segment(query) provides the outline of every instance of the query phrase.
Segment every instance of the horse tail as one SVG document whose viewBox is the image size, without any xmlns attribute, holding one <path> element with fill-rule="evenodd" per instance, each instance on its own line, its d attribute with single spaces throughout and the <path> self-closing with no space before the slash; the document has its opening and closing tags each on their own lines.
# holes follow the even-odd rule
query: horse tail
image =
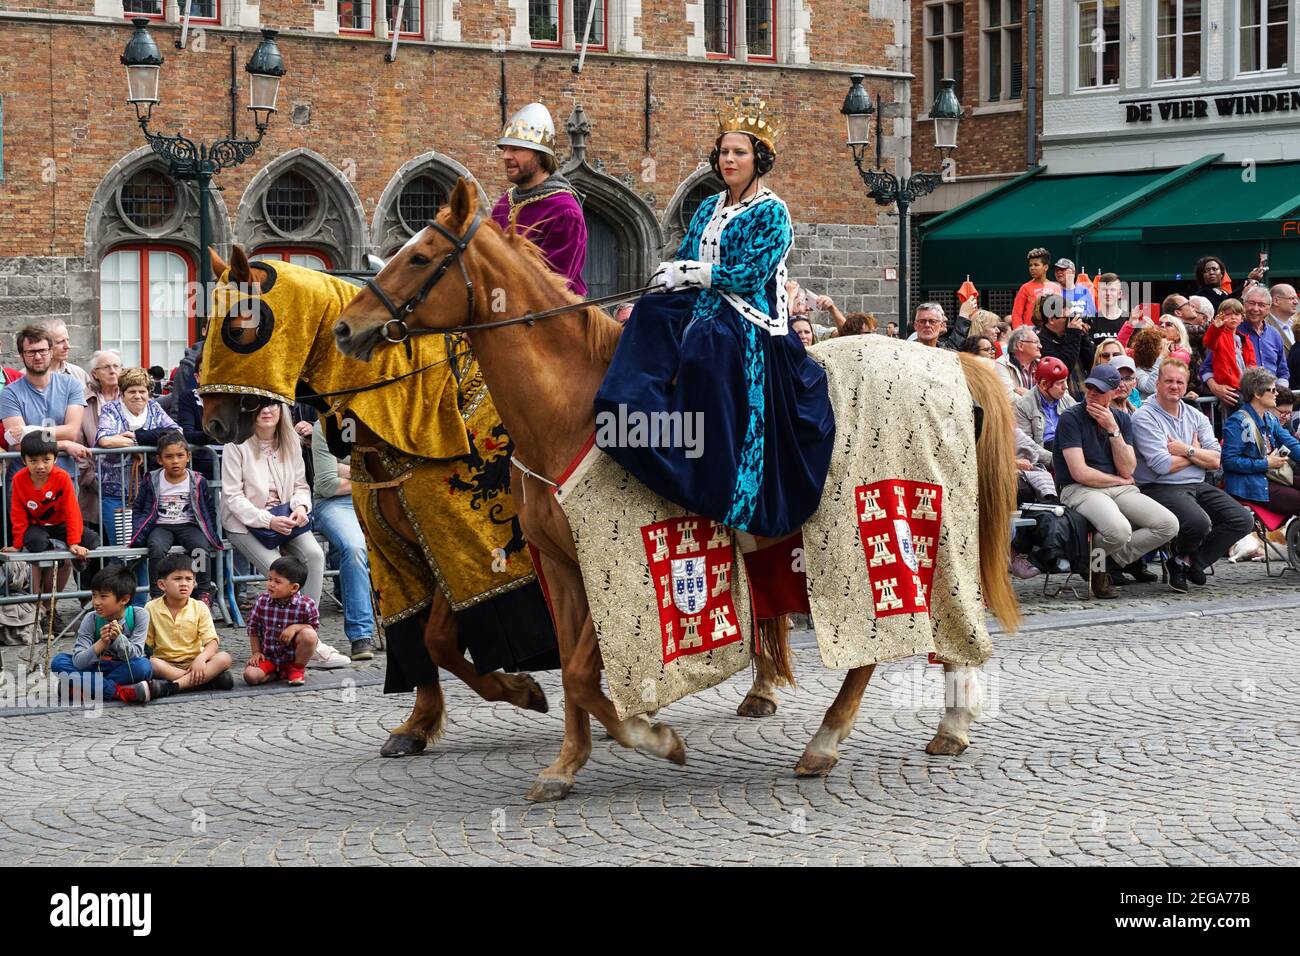
<svg viewBox="0 0 1300 956">
<path fill-rule="evenodd" d="M 1005 386 L 990 365 L 973 354 L 962 353 L 960 357 L 968 387 L 973 399 L 983 410 L 982 428 L 976 443 L 978 482 L 978 522 L 981 588 L 986 605 L 1009 632 L 1016 629 L 1021 621 L 1018 602 L 1007 571 L 1007 560 L 1010 553 L 1011 517 L 1016 505 L 1016 459 L 1012 413 Z"/>
<path fill-rule="evenodd" d="M 767 669 L 776 684 L 783 683 L 792 687 L 796 685 L 788 639 L 788 623 L 786 615 L 780 615 L 774 618 L 762 618 L 757 621 L 759 653 L 767 662 Z"/>
</svg>

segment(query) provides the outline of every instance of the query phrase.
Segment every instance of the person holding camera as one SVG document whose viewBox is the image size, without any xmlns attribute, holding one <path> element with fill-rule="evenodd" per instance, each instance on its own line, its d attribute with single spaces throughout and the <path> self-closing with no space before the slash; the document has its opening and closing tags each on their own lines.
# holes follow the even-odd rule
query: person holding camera
<svg viewBox="0 0 1300 956">
<path fill-rule="evenodd" d="M 1048 293 L 1035 300 L 1031 322 L 1038 332 L 1042 356 L 1058 358 L 1070 371 L 1069 391 L 1075 396 L 1082 395 L 1082 384 L 1078 366 L 1080 352 L 1088 333 L 1084 322 L 1082 305 L 1067 303 L 1059 293 Z"/>
<path fill-rule="evenodd" d="M 1285 516 L 1300 516 L 1300 487 L 1296 482 L 1294 461 L 1300 457 L 1300 442 L 1283 427 L 1276 414 L 1277 394 L 1276 376 L 1266 369 L 1256 366 L 1243 371 L 1238 389 L 1242 405 L 1227 421 L 1224 427 L 1222 457 L 1225 490 L 1231 495 L 1246 502 L 1260 504 Z"/>
<path fill-rule="evenodd" d="M 1185 594 L 1189 582 L 1203 587 L 1207 584 L 1206 570 L 1226 554 L 1233 544 L 1249 533 L 1253 525 L 1251 514 L 1229 495 L 1206 481 L 1207 473 L 1221 467 L 1221 449 L 1208 418 L 1201 411 L 1183 401 L 1191 375 L 1189 367 L 1181 358 L 1169 357 L 1159 367 L 1153 399 L 1145 402 L 1132 418 L 1137 464 L 1133 475 L 1142 493 L 1166 507 L 1178 520 L 1179 531 L 1169 549 L 1171 556 L 1165 563 L 1170 589 Z"/>
</svg>

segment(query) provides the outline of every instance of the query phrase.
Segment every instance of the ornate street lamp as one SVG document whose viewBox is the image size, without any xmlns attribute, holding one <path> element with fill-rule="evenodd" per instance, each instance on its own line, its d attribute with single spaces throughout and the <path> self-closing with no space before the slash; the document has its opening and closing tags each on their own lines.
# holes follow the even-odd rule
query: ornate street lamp
<svg viewBox="0 0 1300 956">
<path fill-rule="evenodd" d="M 164 59 L 148 30 L 148 18 L 134 18 L 135 28 L 120 59 L 128 74 L 128 102 L 134 106 L 140 126 L 154 152 L 167 160 L 169 173 L 174 179 L 195 181 L 198 185 L 200 232 L 199 274 L 202 290 L 197 307 L 200 339 L 206 335 L 207 310 L 212 281 L 208 249 L 211 243 L 209 205 L 212 176 L 224 169 L 240 165 L 254 154 L 266 133 L 272 113 L 276 112 L 276 102 L 281 81 L 286 72 L 282 58 L 274 39 L 278 30 L 262 29 L 262 39 L 245 68 L 250 75 L 250 95 L 248 109 L 253 115 L 258 137 L 254 140 L 222 139 L 211 144 L 197 143 L 179 133 L 170 136 L 152 132 L 149 127 L 153 106 L 159 102 L 160 70 Z"/>
<path fill-rule="evenodd" d="M 910 205 L 917 199 L 934 191 L 943 180 L 942 174 L 920 172 L 902 179 L 882 169 L 882 144 L 881 101 L 878 93 L 874 110 L 869 92 L 861 85 L 865 75 L 854 74 L 841 110 L 847 121 L 848 141 L 857 169 L 870 191 L 869 196 L 880 206 L 896 204 L 899 215 L 899 338 L 907 339 L 911 328 L 908 277 L 908 266 L 910 247 Z M 955 80 L 943 79 L 930 112 L 935 128 L 935 147 L 940 151 L 941 167 L 956 146 L 958 125 L 964 116 L 955 92 Z M 871 119 L 874 113 L 876 135 L 874 168 L 864 166 L 870 141 Z"/>
</svg>

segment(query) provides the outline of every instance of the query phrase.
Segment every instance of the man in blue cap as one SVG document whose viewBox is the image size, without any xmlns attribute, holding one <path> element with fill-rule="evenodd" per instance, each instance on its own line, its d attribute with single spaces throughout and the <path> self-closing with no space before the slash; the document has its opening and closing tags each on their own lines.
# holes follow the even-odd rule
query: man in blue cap
<svg viewBox="0 0 1300 956">
<path fill-rule="evenodd" d="M 1106 567 L 1097 558 L 1098 549 L 1118 567 L 1141 579 L 1146 573 L 1140 558 L 1173 539 L 1179 528 L 1176 516 L 1165 507 L 1139 491 L 1133 478 L 1137 465 L 1131 416 L 1110 406 L 1123 390 L 1118 370 L 1106 363 L 1093 368 L 1084 385 L 1085 401 L 1061 413 L 1057 428 L 1053 457 L 1061 503 L 1078 511 L 1094 528 L 1091 583 L 1094 596 L 1103 600 L 1118 597 Z"/>
</svg>

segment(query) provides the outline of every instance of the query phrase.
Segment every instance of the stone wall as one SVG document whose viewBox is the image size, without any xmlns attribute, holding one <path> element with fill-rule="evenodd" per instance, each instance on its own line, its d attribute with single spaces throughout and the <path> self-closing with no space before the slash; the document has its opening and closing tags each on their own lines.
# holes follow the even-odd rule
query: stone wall
<svg viewBox="0 0 1300 956">
<path fill-rule="evenodd" d="M 97 273 L 87 270 L 84 258 L 18 256 L 0 259 L 0 363 L 12 367 L 22 367 L 14 345 L 14 334 L 25 325 L 59 319 L 68 324 L 74 362 L 85 359 L 98 345 L 98 299 Z"/>
<path fill-rule="evenodd" d="M 888 216 L 877 225 L 818 224 L 796 223 L 795 228 L 795 243 L 788 262 L 790 277 L 813 293 L 829 295 L 844 314 L 861 311 L 873 314 L 881 326 L 896 317 L 898 305 L 897 283 L 883 281 L 884 266 L 897 263 L 897 234 L 896 217 Z M 831 326 L 830 314 L 818 313 L 814 317 L 815 324 Z"/>
</svg>

